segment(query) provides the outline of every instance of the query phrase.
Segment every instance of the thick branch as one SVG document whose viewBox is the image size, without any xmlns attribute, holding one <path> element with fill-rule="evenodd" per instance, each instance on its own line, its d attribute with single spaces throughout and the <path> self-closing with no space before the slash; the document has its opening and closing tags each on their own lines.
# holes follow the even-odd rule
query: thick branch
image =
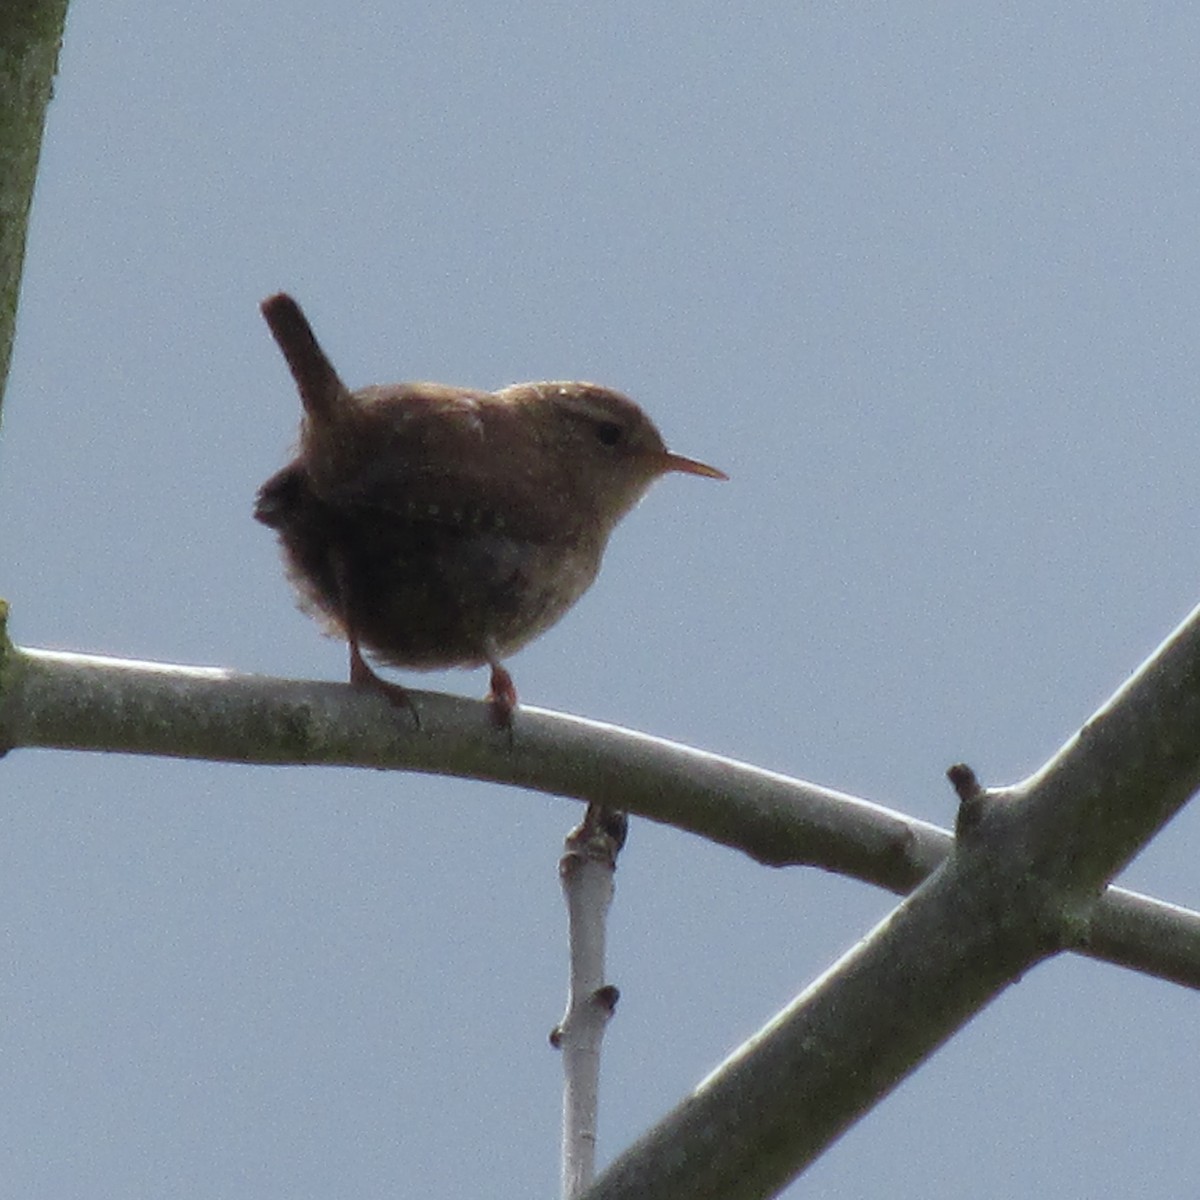
<svg viewBox="0 0 1200 1200">
<path fill-rule="evenodd" d="M 638 813 L 742 850 L 768 865 L 815 864 L 907 891 L 939 864 L 949 845 L 948 835 L 938 828 L 836 792 L 617 727 L 527 707 L 518 709 L 510 736 L 490 725 L 486 703 L 413 690 L 422 724 L 398 720 L 394 708 L 374 694 L 340 684 L 293 681 L 239 674 L 225 669 L 185 667 L 12 647 L 0 674 L 0 748 L 34 747 L 146 754 L 262 764 L 309 764 L 404 769 L 508 783 Z"/>
<path fill-rule="evenodd" d="M 1022 972 L 1054 948 L 1042 934 L 1045 923 L 1036 894 L 1015 895 L 1004 865 L 978 854 L 956 855 L 873 932 L 724 1063 L 669 1115 L 606 1170 L 586 1194 L 587 1200 L 761 1200 L 778 1192 L 956 1030 Z"/>
<path fill-rule="evenodd" d="M 491 780 L 624 809 L 733 847 L 768 865 L 813 865 L 905 895 L 943 862 L 953 842 L 948 831 L 854 797 L 662 740 L 603 724 L 529 708 L 518 709 L 510 741 L 490 724 L 485 703 L 415 691 L 423 722 L 419 733 L 378 698 L 343 685 L 243 675 L 223 669 L 184 667 L 0 646 L 0 748 L 36 747 L 148 754 L 237 762 L 332 765 L 403 769 Z M 1119 889 L 1109 889 L 1101 905 L 1074 929 L 1073 949 L 1200 989 L 1200 914 Z"/>
</svg>

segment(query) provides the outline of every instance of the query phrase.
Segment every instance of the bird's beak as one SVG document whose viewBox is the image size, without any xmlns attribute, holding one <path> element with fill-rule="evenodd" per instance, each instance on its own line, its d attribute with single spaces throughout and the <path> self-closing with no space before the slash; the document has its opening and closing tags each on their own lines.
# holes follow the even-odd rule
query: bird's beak
<svg viewBox="0 0 1200 1200">
<path fill-rule="evenodd" d="M 661 460 L 660 469 L 662 473 L 679 472 L 721 480 L 728 480 L 728 476 L 721 470 L 698 461 L 669 452 L 665 452 Z"/>
</svg>

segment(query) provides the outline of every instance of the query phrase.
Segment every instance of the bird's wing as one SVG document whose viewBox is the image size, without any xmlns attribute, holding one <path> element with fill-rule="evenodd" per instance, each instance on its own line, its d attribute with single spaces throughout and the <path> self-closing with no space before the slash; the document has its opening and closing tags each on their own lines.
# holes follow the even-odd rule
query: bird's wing
<svg viewBox="0 0 1200 1200">
<path fill-rule="evenodd" d="M 395 462 L 372 470 L 351 482 L 320 489 L 321 498 L 332 506 L 346 510 L 370 511 L 413 524 L 456 530 L 464 534 L 475 532 L 497 533 L 532 542 L 557 541 L 562 533 L 561 498 L 536 485 L 518 490 L 496 479 L 494 471 L 465 469 L 461 462 L 445 469 L 423 466 L 401 466 Z"/>
</svg>

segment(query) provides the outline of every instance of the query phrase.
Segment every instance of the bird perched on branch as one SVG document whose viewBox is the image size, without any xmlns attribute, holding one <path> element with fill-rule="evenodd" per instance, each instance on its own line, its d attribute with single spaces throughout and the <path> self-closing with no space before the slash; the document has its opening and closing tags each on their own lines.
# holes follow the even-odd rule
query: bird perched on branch
<svg viewBox="0 0 1200 1200">
<path fill-rule="evenodd" d="M 617 392 L 584 382 L 525 382 L 492 393 L 429 383 L 403 383 L 349 391 L 323 352 L 297 302 L 282 292 L 262 302 L 262 313 L 292 372 L 303 406 L 298 456 L 261 486 L 255 518 L 277 531 L 290 577 L 303 607 L 349 643 L 351 683 L 374 688 L 417 715 L 406 689 L 380 678 L 364 658 L 364 648 L 386 665 L 421 670 L 489 665 L 491 672 L 490 700 L 496 723 L 508 726 L 517 702 L 516 688 L 502 661 L 557 622 L 593 582 L 611 531 L 655 479 L 671 471 L 725 480 L 723 471 L 668 451 L 656 427 L 635 403 Z"/>
</svg>

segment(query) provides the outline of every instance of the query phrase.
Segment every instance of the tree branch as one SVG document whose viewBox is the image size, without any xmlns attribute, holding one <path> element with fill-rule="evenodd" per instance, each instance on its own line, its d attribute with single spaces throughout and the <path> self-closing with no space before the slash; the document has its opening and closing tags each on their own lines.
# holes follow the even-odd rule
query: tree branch
<svg viewBox="0 0 1200 1200">
<path fill-rule="evenodd" d="M 593 1180 L 597 1137 L 601 1044 L 619 997 L 618 989 L 606 982 L 605 956 L 608 912 L 614 895 L 616 862 L 628 834 L 625 814 L 590 804 L 583 821 L 568 834 L 558 870 L 567 905 L 570 959 L 568 1002 L 563 1019 L 551 1034 L 551 1044 L 563 1053 L 564 1076 L 562 1147 L 562 1195 L 565 1200 L 575 1200 Z"/>
<path fill-rule="evenodd" d="M 849 795 L 617 727 L 526 707 L 518 709 L 510 737 L 494 729 L 485 703 L 428 692 L 412 692 L 423 722 L 419 732 L 377 697 L 342 684 L 294 681 L 240 674 L 224 669 L 175 666 L 14 647 L 2 639 L 4 610 L 0 608 L 0 750 L 33 747 L 161 755 L 233 762 L 351 766 L 410 770 L 493 781 L 623 809 L 735 848 L 770 866 L 809 865 L 835 872 L 905 895 L 943 863 L 954 842 L 949 831 Z M 1088 918 L 1072 927 L 1071 949 L 1200 989 L 1200 914 L 1112 887 Z"/>
<path fill-rule="evenodd" d="M 1187 800 L 1200 782 L 1200 612 L 1196 611 L 1040 771 L 1017 787 L 987 791 L 957 771 L 956 785 L 970 813 L 946 862 L 870 934 L 711 1075 L 678 1107 L 605 1171 L 586 1195 L 589 1200 L 665 1200 L 684 1195 L 699 1200 L 756 1200 L 776 1193 L 964 1023 L 1034 964 L 1074 944 L 1095 918 L 1098 896 L 1104 885 Z"/>
<path fill-rule="evenodd" d="M 67 0 L 21 0 L 0 5 L 0 401 L 2 405 L 11 357 L 29 214 L 39 158 L 46 111 L 51 95 L 67 8 Z"/>
</svg>

